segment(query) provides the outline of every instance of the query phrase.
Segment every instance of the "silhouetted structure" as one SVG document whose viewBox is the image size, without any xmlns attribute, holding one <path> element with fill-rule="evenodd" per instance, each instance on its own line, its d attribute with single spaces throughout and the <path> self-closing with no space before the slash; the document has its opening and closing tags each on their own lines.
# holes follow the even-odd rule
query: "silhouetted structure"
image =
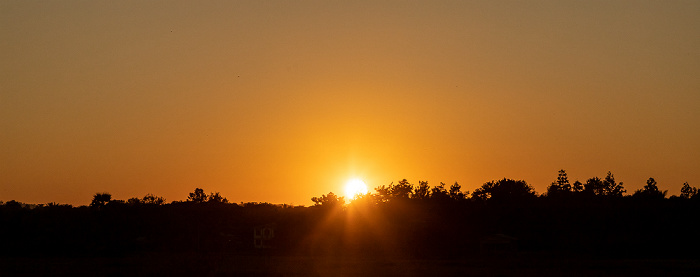
<svg viewBox="0 0 700 277">
<path fill-rule="evenodd" d="M 275 232 L 276 224 L 271 223 L 269 224 L 262 225 L 254 227 L 254 236 L 253 236 L 255 248 L 262 249 L 273 248 L 273 241 L 275 237 Z"/>
</svg>

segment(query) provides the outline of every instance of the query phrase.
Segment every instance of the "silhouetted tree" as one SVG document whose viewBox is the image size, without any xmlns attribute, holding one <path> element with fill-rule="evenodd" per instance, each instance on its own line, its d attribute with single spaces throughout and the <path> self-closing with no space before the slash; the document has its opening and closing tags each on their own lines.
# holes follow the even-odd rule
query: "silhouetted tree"
<svg viewBox="0 0 700 277">
<path fill-rule="evenodd" d="M 413 185 L 408 182 L 407 179 L 403 179 L 395 185 L 392 183 L 387 186 L 384 185 L 374 188 L 377 193 L 378 200 L 381 202 L 388 202 L 395 199 L 407 199 L 412 196 L 413 190 Z"/>
<path fill-rule="evenodd" d="M 563 191 L 570 192 L 572 189 L 570 184 L 568 178 L 566 171 L 563 169 L 562 169 L 558 172 L 557 183 Z"/>
<path fill-rule="evenodd" d="M 442 201 L 446 199 L 449 199 L 449 195 L 446 189 L 445 188 L 445 184 L 441 182 L 440 185 L 436 186 L 431 189 L 431 199 L 436 199 L 434 200 Z"/>
<path fill-rule="evenodd" d="M 491 181 L 486 183 L 472 193 L 472 198 L 480 200 L 485 200 L 501 202 L 516 201 L 535 198 L 536 194 L 534 188 L 526 183 L 524 180 L 514 180 L 505 178 L 498 181 Z"/>
<path fill-rule="evenodd" d="M 595 195 L 603 195 L 604 187 L 603 181 L 599 178 L 597 177 L 593 177 L 588 179 L 584 185 L 584 191 L 586 194 Z"/>
<path fill-rule="evenodd" d="M 518 249 L 547 255 L 565 253 L 585 258 L 602 254 L 613 259 L 618 255 L 644 259 L 646 255 L 696 258 L 700 243 L 694 236 L 700 232 L 700 224 L 694 219 L 700 210 L 695 200 L 676 199 L 665 201 L 639 201 L 631 197 L 620 200 L 607 196 L 623 190 L 610 173 L 610 179 L 591 178 L 586 183 L 587 192 L 607 197 L 589 198 L 578 192 L 561 202 L 537 197 L 535 191 L 524 181 L 504 179 L 485 183 L 471 194 L 476 201 L 455 201 L 451 196 L 465 194 L 457 184 L 447 188 L 444 183 L 432 188 L 422 180 L 414 187 L 405 180 L 379 189 L 390 203 L 378 206 L 378 194 L 362 194 L 343 211 L 344 199 L 332 193 L 312 198 L 314 208 L 251 202 L 239 205 L 215 205 L 174 202 L 170 205 L 147 207 L 146 203 L 160 205 L 166 200 L 151 194 L 127 200 L 131 207 L 120 207 L 120 201 L 104 194 L 96 194 L 91 207 L 105 207 L 104 211 L 91 208 L 49 203 L 42 206 L 9 201 L 0 205 L 0 237 L 5 238 L 0 258 L 9 256 L 11 263 L 17 254 L 28 255 L 27 261 L 31 261 L 34 253 L 41 253 L 40 260 L 45 255 L 104 255 L 127 255 L 143 253 L 174 253 L 219 253 L 229 256 L 248 256 L 256 250 L 251 236 L 255 227 L 274 223 L 275 253 L 297 255 L 335 253 L 346 255 L 373 255 L 409 257 L 477 257 L 485 241 L 478 238 L 497 232 L 518 237 Z M 204 194 L 203 189 L 196 189 L 189 201 L 225 202 L 220 193 Z M 632 197 L 646 194 L 659 195 L 662 187 L 650 177 L 643 189 Z M 697 189 L 684 182 L 680 198 L 700 198 Z M 583 184 L 575 181 L 571 191 L 582 190 Z M 565 187 L 565 178 L 557 178 L 556 186 Z M 412 187 L 411 192 L 405 192 L 404 187 Z"/>
<path fill-rule="evenodd" d="M 9 210 L 17 210 L 22 209 L 23 205 L 23 204 L 19 202 L 14 200 L 10 200 L 10 201 L 4 203 L 4 208 L 8 209 Z"/>
<path fill-rule="evenodd" d="M 622 182 L 618 183 L 616 182 L 613 174 L 609 171 L 606 177 L 602 181 L 599 177 L 594 177 L 587 180 L 586 184 L 584 186 L 584 192 L 593 195 L 598 196 L 621 197 L 626 191 L 623 186 Z"/>
<path fill-rule="evenodd" d="M 567 174 L 563 168 L 558 173 L 557 181 L 551 183 L 547 190 L 547 196 L 551 196 L 566 195 L 572 193 L 572 188 L 569 182 Z"/>
<path fill-rule="evenodd" d="M 584 191 L 584 187 L 582 183 L 578 180 L 574 182 L 572 189 L 573 192 L 576 193 L 582 192 Z"/>
<path fill-rule="evenodd" d="M 690 199 L 696 197 L 698 197 L 698 189 L 694 187 L 691 187 L 688 182 L 684 182 L 683 187 L 682 185 L 680 196 L 681 198 Z"/>
<path fill-rule="evenodd" d="M 55 202 L 49 202 L 48 204 L 47 202 L 45 206 L 48 208 L 72 208 L 72 205 L 68 204 L 62 204 Z"/>
<path fill-rule="evenodd" d="M 375 188 L 377 201 L 381 203 L 389 201 L 391 198 L 391 192 L 393 184 L 393 183 L 388 186 L 382 185 Z"/>
<path fill-rule="evenodd" d="M 126 204 L 126 202 L 124 200 L 112 199 L 107 204 L 106 203 L 107 207 L 114 206 L 122 206 Z"/>
<path fill-rule="evenodd" d="M 189 193 L 188 199 L 187 202 L 203 203 L 207 201 L 208 200 L 208 196 L 204 193 L 203 189 L 199 188 L 196 188 L 193 193 Z"/>
<path fill-rule="evenodd" d="M 367 206 L 368 205 L 372 205 L 376 204 L 380 202 L 378 194 L 374 194 L 370 192 L 363 194 L 359 194 L 354 197 L 356 198 L 352 200 L 352 204 L 355 205 L 363 205 Z"/>
<path fill-rule="evenodd" d="M 214 192 L 216 193 L 210 193 L 209 197 L 208 198 L 208 203 L 228 203 L 228 200 L 225 198 L 221 196 L 219 192 Z"/>
<path fill-rule="evenodd" d="M 430 186 L 429 186 L 427 181 L 421 181 L 417 182 L 419 183 L 417 187 L 415 187 L 412 196 L 412 198 L 419 199 L 426 199 L 430 197 Z"/>
<path fill-rule="evenodd" d="M 312 197 L 312 202 L 314 202 L 314 206 L 330 206 L 330 207 L 342 205 L 345 202 L 344 197 L 339 197 L 332 192 L 330 192 L 326 195 L 322 195 L 321 197 Z"/>
<path fill-rule="evenodd" d="M 96 193 L 93 198 L 92 203 L 91 201 L 90 207 L 97 208 L 102 208 L 111 201 L 112 201 L 112 197 L 111 194 L 107 193 Z"/>
<path fill-rule="evenodd" d="M 632 197 L 638 197 L 649 199 L 664 199 L 667 193 L 667 191 L 662 191 L 664 192 L 659 191 L 658 186 L 657 188 L 657 183 L 654 178 L 650 178 L 646 181 L 646 185 L 642 189 L 636 190 Z"/>
<path fill-rule="evenodd" d="M 142 204 L 141 199 L 134 197 L 127 199 L 127 204 L 132 205 L 137 205 Z"/>
<path fill-rule="evenodd" d="M 141 202 L 145 204 L 156 205 L 162 205 L 166 202 L 165 198 L 156 196 L 153 194 L 147 194 L 142 198 Z"/>
<path fill-rule="evenodd" d="M 615 180 L 613 174 L 609 171 L 607 175 L 603 181 L 603 195 L 617 197 L 622 197 L 623 193 L 627 192 L 626 191 L 623 186 L 622 182 L 618 183 L 617 184 Z"/>
<path fill-rule="evenodd" d="M 409 198 L 413 190 L 413 185 L 408 182 L 406 178 L 400 181 L 395 185 L 391 188 L 391 196 L 394 198 L 405 198 L 403 199 Z"/>
<path fill-rule="evenodd" d="M 461 185 L 458 184 L 458 182 L 456 182 L 450 187 L 449 194 L 450 198 L 454 200 L 461 200 L 465 199 L 465 193 L 462 193 L 461 190 Z M 466 193 L 468 194 L 469 192 L 467 191 Z"/>
</svg>

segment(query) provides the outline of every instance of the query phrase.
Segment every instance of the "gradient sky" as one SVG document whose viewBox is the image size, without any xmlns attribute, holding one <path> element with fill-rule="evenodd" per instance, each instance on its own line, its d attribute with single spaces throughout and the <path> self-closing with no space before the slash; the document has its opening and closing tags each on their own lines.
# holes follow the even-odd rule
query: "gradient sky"
<svg viewBox="0 0 700 277">
<path fill-rule="evenodd" d="M 171 200 L 183 200 L 197 187 L 219 192 L 233 202 L 252 201 L 309 205 L 311 197 L 331 192 L 342 193 L 345 180 L 358 177 L 373 187 L 406 178 L 413 183 L 426 179 L 430 185 L 458 182 L 469 192 L 491 179 L 524 179 L 542 193 L 564 168 L 572 181 L 604 176 L 610 170 L 631 194 L 653 176 L 661 188 L 677 195 L 683 182 L 700 185 L 700 1 L 160 1 L 0 1 L 0 201 L 87 204 L 96 192 L 109 192 L 118 200 L 153 193 Z"/>
</svg>

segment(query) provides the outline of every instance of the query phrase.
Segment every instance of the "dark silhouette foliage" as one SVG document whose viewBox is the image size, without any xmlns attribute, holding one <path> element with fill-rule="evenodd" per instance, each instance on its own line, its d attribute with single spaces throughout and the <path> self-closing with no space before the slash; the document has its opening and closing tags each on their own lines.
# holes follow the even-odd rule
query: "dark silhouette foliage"
<svg viewBox="0 0 700 277">
<path fill-rule="evenodd" d="M 517 202 L 530 199 L 535 198 L 536 194 L 534 188 L 522 180 L 514 180 L 505 178 L 498 181 L 491 181 L 486 183 L 472 193 L 472 198 L 483 201 L 502 202 Z"/>
<path fill-rule="evenodd" d="M 404 179 L 400 181 L 395 185 L 390 187 L 390 198 L 401 198 L 406 199 L 410 197 L 413 191 L 413 185 L 409 183 L 406 179 Z"/>
<path fill-rule="evenodd" d="M 332 192 L 330 192 L 326 195 L 322 195 L 321 197 L 312 197 L 311 199 L 315 206 L 334 207 L 342 205 L 345 202 L 344 197 L 339 197 Z"/>
<path fill-rule="evenodd" d="M 90 207 L 96 208 L 99 209 L 103 208 L 109 203 L 112 201 L 112 197 L 111 194 L 107 193 L 98 193 L 93 196 L 93 199 L 90 205 Z"/>
<path fill-rule="evenodd" d="M 219 192 L 214 192 L 216 193 L 210 193 L 210 194 L 207 201 L 209 203 L 228 203 L 228 199 L 224 198 L 226 197 L 221 196 Z"/>
<path fill-rule="evenodd" d="M 575 181 L 573 185 L 572 190 L 575 193 L 579 193 L 584 191 L 584 187 L 582 183 L 581 182 L 577 180 L 578 181 Z"/>
<path fill-rule="evenodd" d="M 10 201 L 4 203 L 4 209 L 9 210 L 18 210 L 22 209 L 24 205 L 23 204 L 19 202 L 14 200 L 10 200 Z"/>
<path fill-rule="evenodd" d="M 413 195 L 414 191 L 413 185 L 409 183 L 406 179 L 402 179 L 395 185 L 392 183 L 387 186 L 383 185 L 375 188 L 377 201 L 383 203 L 391 201 L 397 199 L 407 199 Z"/>
<path fill-rule="evenodd" d="M 456 182 L 450 187 L 449 194 L 450 198 L 454 200 L 461 200 L 465 199 L 469 192 L 468 191 L 464 193 L 461 190 L 461 185 L 460 185 Z"/>
<path fill-rule="evenodd" d="M 419 181 L 419 185 L 415 187 L 413 192 L 412 194 L 412 198 L 417 199 L 426 199 L 430 198 L 431 194 L 430 186 L 429 186 L 427 181 Z"/>
<path fill-rule="evenodd" d="M 141 203 L 143 203 L 149 205 L 161 205 L 165 204 L 165 198 L 156 196 L 152 194 L 147 194 L 141 199 Z"/>
<path fill-rule="evenodd" d="M 657 183 L 654 178 L 650 178 L 646 181 L 646 185 L 642 189 L 638 190 L 632 195 L 633 197 L 651 199 L 663 199 L 666 197 L 667 191 L 663 191 L 663 192 L 658 189 Z"/>
<path fill-rule="evenodd" d="M 187 200 L 188 202 L 201 203 L 207 202 L 208 198 L 208 197 L 204 192 L 204 190 L 200 188 L 197 188 L 193 191 L 195 192 L 190 193 Z"/>
<path fill-rule="evenodd" d="M 138 205 L 142 204 L 142 200 L 138 198 L 134 197 L 130 198 L 126 201 L 127 204 L 132 205 Z"/>
<path fill-rule="evenodd" d="M 680 193 L 680 197 L 686 199 L 697 198 L 698 196 L 698 189 L 694 187 L 692 187 L 686 182 L 685 182 L 682 187 Z"/>
<path fill-rule="evenodd" d="M 141 204 L 150 205 L 164 205 L 165 203 L 165 198 L 156 196 L 157 195 L 152 194 L 148 194 L 141 198 L 135 198 L 137 197 L 129 198 L 126 202 L 126 204 L 133 205 L 143 205 Z"/>
<path fill-rule="evenodd" d="M 449 199 L 449 195 L 446 189 L 445 188 L 445 184 L 441 182 L 440 185 L 436 186 L 431 189 L 431 199 L 433 199 L 439 201 L 444 201 L 445 199 Z"/>
<path fill-rule="evenodd" d="M 567 174 L 565 170 L 561 169 L 558 174 L 557 181 L 550 184 L 550 185 L 547 189 L 546 195 L 554 197 L 562 195 L 570 195 L 574 190 L 569 182 Z M 580 183 L 577 184 L 580 186 Z"/>
<path fill-rule="evenodd" d="M 601 197 L 622 197 L 626 191 L 623 186 L 623 182 L 617 183 L 615 180 L 614 175 L 610 172 L 608 172 L 605 178 L 601 180 L 600 178 L 596 177 L 591 178 L 586 181 L 583 192 L 589 195 Z"/>
<path fill-rule="evenodd" d="M 524 252 L 522 256 L 538 253 L 561 256 L 606 258 L 611 257 L 639 258 L 656 257 L 699 257 L 700 241 L 691 239 L 700 233 L 700 222 L 694 219 L 700 211 L 697 189 L 685 183 L 678 197 L 667 198 L 654 179 L 650 177 L 645 187 L 629 197 L 622 197 L 624 189 L 609 172 L 605 180 L 595 177 L 588 179 L 585 185 L 577 181 L 572 185 L 562 169 L 546 194 L 538 197 L 533 187 L 523 180 L 501 179 L 485 183 L 470 194 L 457 183 L 446 189 L 444 182 L 432 188 L 425 180 L 413 185 L 405 179 L 360 196 L 348 204 L 333 192 L 313 198 L 314 206 L 308 207 L 251 202 L 238 204 L 230 203 L 218 192 L 207 194 L 199 187 L 189 194 L 187 201 L 166 203 L 164 198 L 150 194 L 125 201 L 114 199 L 107 193 L 95 193 L 90 206 L 75 207 L 54 203 L 33 205 L 10 201 L 0 204 L 0 238 L 4 237 L 2 257 L 24 256 L 95 257 L 132 257 L 146 254 L 158 256 L 164 253 L 218 253 L 238 257 L 253 255 L 343 256 L 421 258 L 488 257 L 493 249 L 504 243 L 508 252 Z M 274 236 L 266 237 L 265 248 L 255 248 L 254 231 L 263 228 L 274 229 Z M 507 238 L 506 242 L 500 241 L 493 238 Z"/>
<path fill-rule="evenodd" d="M 604 195 L 604 185 L 601 179 L 597 177 L 593 177 L 588 179 L 584 185 L 584 192 L 589 195 L 597 196 L 601 196 Z"/>
<path fill-rule="evenodd" d="M 623 186 L 622 182 L 617 183 L 614 178 L 613 174 L 609 171 L 603 181 L 603 195 L 607 196 L 618 197 L 622 197 L 623 195 L 626 191 Z"/>
</svg>

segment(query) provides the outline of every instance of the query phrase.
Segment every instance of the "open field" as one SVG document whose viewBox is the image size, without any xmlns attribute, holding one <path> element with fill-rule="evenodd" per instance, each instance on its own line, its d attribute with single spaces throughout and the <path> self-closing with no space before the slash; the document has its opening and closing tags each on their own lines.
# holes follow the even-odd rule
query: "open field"
<svg viewBox="0 0 700 277">
<path fill-rule="evenodd" d="M 137 256 L 110 258 L 5 258 L 0 261 L 0 276 L 697 276 L 700 272 L 700 259 L 569 259 L 546 257 L 539 257 L 523 254 L 505 258 L 405 259 L 398 259 L 382 257 L 358 257 L 336 256 L 332 257 L 239 255 L 222 254 L 166 253 L 152 253 Z"/>
</svg>

